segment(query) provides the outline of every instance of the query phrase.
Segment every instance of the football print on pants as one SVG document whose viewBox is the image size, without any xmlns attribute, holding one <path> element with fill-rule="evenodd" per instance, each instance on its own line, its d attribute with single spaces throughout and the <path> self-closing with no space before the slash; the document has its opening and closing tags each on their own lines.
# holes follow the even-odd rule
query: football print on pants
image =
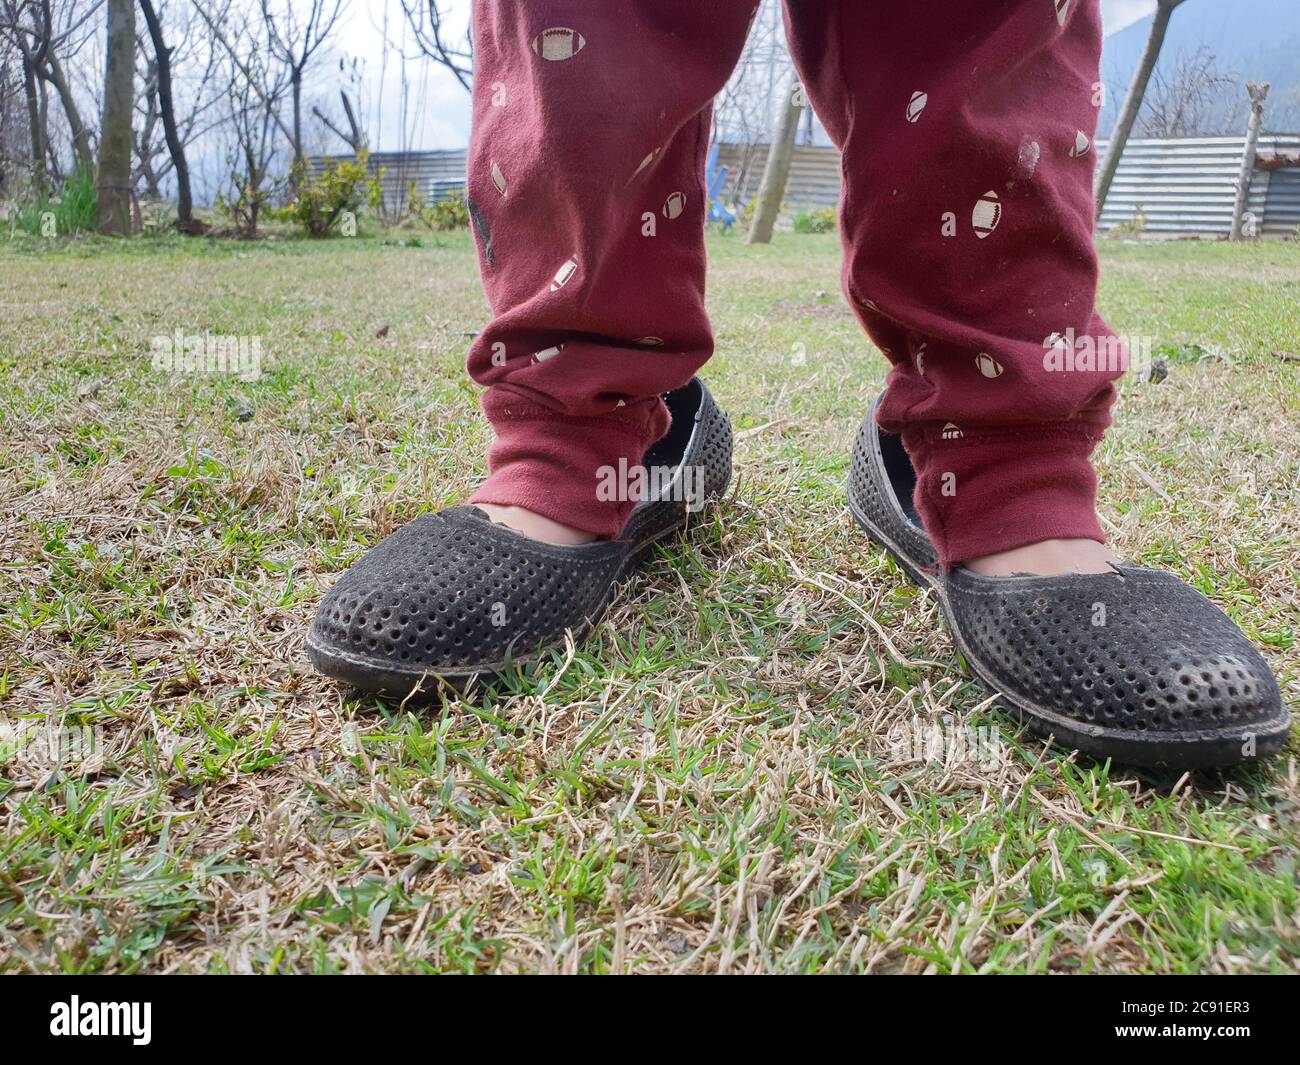
<svg viewBox="0 0 1300 1065">
<path fill-rule="evenodd" d="M 562 265 L 556 273 L 549 289 L 554 292 L 559 290 L 569 283 L 576 271 L 578 265 L 575 259 L 569 259 Z"/>
<path fill-rule="evenodd" d="M 987 238 L 997 227 L 1001 219 L 1002 206 L 995 190 L 989 190 L 977 200 L 973 210 L 971 222 L 977 236 L 981 239 Z"/>
<path fill-rule="evenodd" d="M 562 27 L 553 27 L 543 31 L 534 38 L 532 43 L 533 51 L 543 59 L 551 61 L 563 61 L 572 58 L 585 47 L 586 41 L 582 34 L 573 29 Z"/>
</svg>

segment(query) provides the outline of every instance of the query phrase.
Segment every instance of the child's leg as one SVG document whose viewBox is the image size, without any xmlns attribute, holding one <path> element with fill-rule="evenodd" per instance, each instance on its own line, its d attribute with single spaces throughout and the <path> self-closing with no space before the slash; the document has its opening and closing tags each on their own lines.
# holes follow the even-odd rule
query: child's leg
<svg viewBox="0 0 1300 1065">
<path fill-rule="evenodd" d="M 858 3 L 847 0 L 787 0 L 792 50 L 815 108 L 844 154 L 845 292 L 870 333 L 894 365 L 879 419 L 884 429 L 900 432 L 918 473 L 917 507 L 946 567 L 1043 541 L 1075 541 L 1062 557 L 1102 555 L 1090 452 L 1108 424 L 1116 370 L 1054 370 L 1044 363 L 1049 335 L 1102 338 L 1112 334 L 1093 309 L 1098 268 L 1092 238 L 1092 152 L 1101 33 L 1097 0 L 954 0 L 929 4 Z"/>
<path fill-rule="evenodd" d="M 1096 368 L 1096 341 L 1111 334 L 1093 310 L 1097 269 L 1092 239 L 1091 149 L 1100 29 L 1096 0 L 948 0 L 929 4 L 787 0 L 796 55 L 819 113 L 844 150 L 845 289 L 871 334 L 894 364 L 876 419 L 886 431 L 900 431 L 915 470 L 906 469 L 895 440 L 866 425 L 855 448 L 849 500 L 860 523 L 934 593 L 971 672 L 1037 733 L 1100 758 L 1169 769 L 1225 765 L 1280 749 L 1287 740 L 1290 719 L 1265 661 L 1227 615 L 1171 574 L 1126 564 L 1106 565 L 1089 454 L 1108 421 L 1117 366 Z M 918 474 L 914 496 L 928 539 L 895 496 Z M 1006 579 L 1016 571 L 1043 575 L 1026 580 Z"/>
<path fill-rule="evenodd" d="M 476 61 L 469 177 L 470 206 L 493 320 L 470 349 L 469 372 L 488 389 L 482 405 L 498 436 L 489 456 L 490 475 L 472 502 L 522 508 L 571 530 L 612 537 L 622 529 L 633 503 L 597 499 L 598 468 L 638 462 L 669 425 L 661 394 L 685 384 L 712 353 L 712 333 L 704 310 L 703 175 L 712 97 L 722 88 L 740 54 L 755 0 L 701 3 L 697 0 L 531 0 L 527 3 L 475 0 L 473 25 Z"/>
</svg>

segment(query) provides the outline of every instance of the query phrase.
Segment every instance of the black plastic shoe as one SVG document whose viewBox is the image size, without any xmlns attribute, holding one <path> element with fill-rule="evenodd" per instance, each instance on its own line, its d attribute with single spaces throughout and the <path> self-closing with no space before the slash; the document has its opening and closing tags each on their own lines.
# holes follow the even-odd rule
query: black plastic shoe
<svg viewBox="0 0 1300 1065">
<path fill-rule="evenodd" d="M 642 460 L 646 471 L 672 471 L 648 478 L 650 493 L 635 506 L 619 538 L 577 546 L 546 545 L 493 522 L 477 507 L 460 507 L 415 519 L 361 557 L 323 598 L 306 641 L 309 658 L 320 672 L 363 689 L 404 696 L 418 689 L 430 693 L 442 682 L 458 689 L 482 674 L 497 674 L 564 646 L 567 634 L 581 640 L 605 613 L 617 581 L 649 553 L 655 543 L 685 527 L 693 508 L 724 493 L 731 476 L 732 433 L 727 419 L 698 378 L 664 397 L 673 417 L 670 431 Z"/>
<path fill-rule="evenodd" d="M 1277 684 L 1263 658 L 1236 625 L 1209 600 L 1168 572 L 1127 564 L 1114 565 L 1114 573 L 989 578 L 960 567 L 941 574 L 934 548 L 911 502 L 917 478 L 899 437 L 878 430 L 874 408 L 861 425 L 854 447 L 848 490 L 849 508 L 860 525 L 889 552 L 916 583 L 934 592 L 955 642 L 975 676 L 1036 734 L 1096 757 L 1134 766 L 1174 770 L 1231 765 L 1278 751 L 1286 742 L 1291 722 Z"/>
</svg>

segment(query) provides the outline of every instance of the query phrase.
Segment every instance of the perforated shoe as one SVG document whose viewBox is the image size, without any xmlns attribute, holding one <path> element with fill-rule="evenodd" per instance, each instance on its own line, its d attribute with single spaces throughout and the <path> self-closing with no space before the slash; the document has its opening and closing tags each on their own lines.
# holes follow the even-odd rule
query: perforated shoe
<svg viewBox="0 0 1300 1065">
<path fill-rule="evenodd" d="M 605 613 L 617 583 L 661 540 L 686 526 L 693 507 L 723 494 L 731 477 L 732 433 L 727 419 L 698 378 L 664 397 L 673 418 L 670 431 L 643 460 L 645 468 L 662 472 L 648 479 L 650 492 L 636 505 L 618 538 L 575 546 L 549 545 L 492 522 L 475 506 L 460 507 L 415 519 L 361 557 L 323 598 L 306 641 L 308 656 L 320 672 L 363 689 L 403 696 L 418 688 L 430 692 L 442 682 L 460 688 L 474 677 L 502 672 L 564 646 L 568 633 L 581 640 Z"/>
<path fill-rule="evenodd" d="M 915 582 L 934 593 L 955 642 L 973 674 L 1035 733 L 1090 755 L 1136 766 L 1172 769 L 1225 766 L 1278 751 L 1286 742 L 1290 721 L 1277 684 L 1263 658 L 1237 626 L 1212 602 L 1168 572 L 1127 564 L 1114 564 L 1112 573 L 989 578 L 960 567 L 943 574 L 911 500 L 916 477 L 900 439 L 877 429 L 874 408 L 861 425 L 854 447 L 848 489 L 849 508 L 860 525 L 890 553 Z"/>
</svg>

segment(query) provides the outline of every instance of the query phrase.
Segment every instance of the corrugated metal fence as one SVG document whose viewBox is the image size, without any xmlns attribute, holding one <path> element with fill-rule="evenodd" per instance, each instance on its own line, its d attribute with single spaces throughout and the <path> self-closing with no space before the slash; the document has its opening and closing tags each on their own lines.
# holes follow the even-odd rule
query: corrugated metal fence
<svg viewBox="0 0 1300 1065">
<path fill-rule="evenodd" d="M 1110 191 L 1100 224 L 1101 231 L 1141 219 L 1143 232 L 1164 235 L 1226 236 L 1229 230 L 1244 137 L 1184 139 L 1130 139 Z M 383 185 L 386 204 L 391 208 L 403 204 L 410 181 L 429 199 L 464 190 L 466 155 L 465 150 L 406 153 L 373 153 L 370 168 L 384 167 Z M 1248 204 L 1261 236 L 1286 237 L 1300 227 L 1300 169 L 1254 170 Z M 841 182 L 839 154 L 833 147 L 796 146 L 785 200 L 794 210 L 837 205 Z M 728 192 L 738 186 L 746 199 L 757 194 L 768 146 L 720 145 L 719 162 L 729 168 Z M 1258 147 L 1259 155 L 1300 154 L 1300 135 L 1261 136 Z M 309 163 L 317 169 L 326 157 L 315 157 Z M 1095 145 L 1099 157 L 1105 152 L 1105 140 Z"/>
<path fill-rule="evenodd" d="M 841 186 L 840 153 L 833 147 L 800 145 L 794 149 L 785 199 L 792 209 L 801 210 L 819 207 L 833 207 L 838 204 Z M 768 152 L 768 145 L 721 144 L 719 152 L 719 165 L 727 165 L 729 172 L 726 194 L 732 194 L 738 187 L 742 198 L 747 199 L 757 196 Z"/>
<path fill-rule="evenodd" d="M 1143 219 L 1143 231 L 1160 234 L 1193 234 L 1225 237 L 1230 229 L 1245 136 L 1186 139 L 1132 139 L 1128 142 L 1105 204 L 1100 224 L 1101 230 Z M 1294 169 L 1269 171 L 1254 169 L 1247 206 L 1263 236 L 1287 237 L 1300 223 L 1300 171 Z M 1259 155 L 1300 152 L 1300 136 L 1260 136 L 1258 146 Z M 1106 141 L 1097 143 L 1099 157 L 1105 153 Z"/>
<path fill-rule="evenodd" d="M 1264 225 L 1264 232 L 1269 235 L 1295 234 L 1300 228 L 1300 168 L 1274 170 L 1269 176 Z"/>
<path fill-rule="evenodd" d="M 1244 137 L 1187 139 L 1130 139 L 1113 182 L 1099 226 L 1103 231 L 1144 217 L 1143 231 L 1156 234 L 1226 236 L 1230 228 L 1237 176 L 1244 147 Z M 1300 169 L 1254 170 L 1248 205 L 1263 236 L 1286 237 L 1300 225 Z M 839 153 L 832 147 L 800 146 L 795 149 L 785 201 L 796 210 L 837 205 L 841 182 Z M 752 146 L 722 145 L 719 160 L 730 168 L 729 191 L 739 185 L 742 197 L 756 196 L 767 154 L 767 145 Z M 1260 136 L 1258 154 L 1300 154 L 1300 136 Z M 1096 144 L 1098 157 L 1105 153 L 1106 141 Z"/>
</svg>

